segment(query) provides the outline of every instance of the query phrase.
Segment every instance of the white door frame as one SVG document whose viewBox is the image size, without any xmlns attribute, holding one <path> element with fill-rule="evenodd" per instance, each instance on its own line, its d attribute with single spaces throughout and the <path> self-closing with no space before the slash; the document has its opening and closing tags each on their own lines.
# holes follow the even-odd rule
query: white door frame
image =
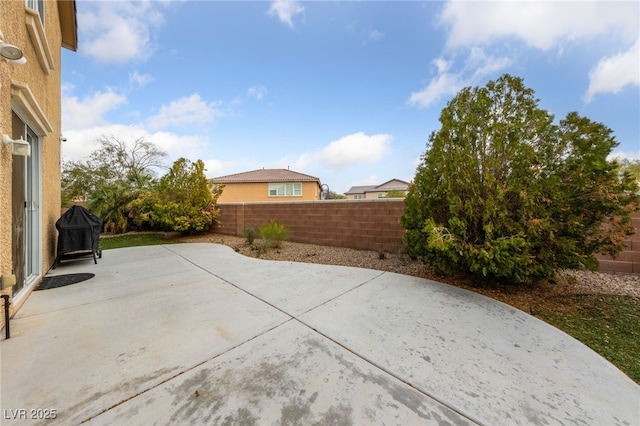
<svg viewBox="0 0 640 426">
<path fill-rule="evenodd" d="M 25 159 L 27 163 L 25 181 L 26 200 L 25 211 L 25 263 L 25 287 L 27 288 L 33 285 L 42 275 L 42 221 L 41 202 L 42 198 L 41 183 L 42 176 L 41 157 L 41 148 L 40 139 L 36 133 L 27 125 L 25 125 L 26 140 L 31 144 L 31 155 Z"/>
</svg>

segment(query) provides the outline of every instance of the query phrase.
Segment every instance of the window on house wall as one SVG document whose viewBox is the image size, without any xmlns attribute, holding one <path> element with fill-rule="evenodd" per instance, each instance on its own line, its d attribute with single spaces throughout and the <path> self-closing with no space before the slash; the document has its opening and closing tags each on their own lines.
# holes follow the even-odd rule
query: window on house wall
<svg viewBox="0 0 640 426">
<path fill-rule="evenodd" d="M 44 17 L 44 5 L 45 1 L 43 0 L 26 0 L 26 6 L 37 11 L 40 17 L 40 19 L 44 27 L 45 20 Z"/>
<path fill-rule="evenodd" d="M 269 186 L 269 197 L 292 196 L 302 196 L 302 183 L 270 183 Z"/>
<path fill-rule="evenodd" d="M 354 199 L 357 200 L 363 199 L 363 194 L 354 194 Z"/>
<path fill-rule="evenodd" d="M 386 196 L 386 192 L 378 192 L 377 194 L 377 198 L 384 198 Z"/>
</svg>

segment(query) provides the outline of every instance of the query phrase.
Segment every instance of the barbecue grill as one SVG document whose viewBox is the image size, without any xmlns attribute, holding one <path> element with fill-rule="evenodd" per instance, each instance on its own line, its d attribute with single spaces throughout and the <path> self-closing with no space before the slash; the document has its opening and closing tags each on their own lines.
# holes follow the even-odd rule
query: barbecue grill
<svg viewBox="0 0 640 426">
<path fill-rule="evenodd" d="M 74 259 L 79 257 L 92 256 L 96 265 L 97 263 L 97 258 L 101 258 L 102 252 L 99 247 L 99 237 L 101 232 L 103 220 L 82 206 L 74 205 L 59 218 L 55 225 L 58 231 L 57 253 L 53 268 L 63 260 Z"/>
</svg>

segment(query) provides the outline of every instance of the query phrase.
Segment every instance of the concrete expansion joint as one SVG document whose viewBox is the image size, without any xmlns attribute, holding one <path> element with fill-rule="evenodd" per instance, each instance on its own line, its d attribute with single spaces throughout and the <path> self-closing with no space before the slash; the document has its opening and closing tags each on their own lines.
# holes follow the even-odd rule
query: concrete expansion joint
<svg viewBox="0 0 640 426">
<path fill-rule="evenodd" d="M 313 307 L 297 315 L 292 314 L 275 305 L 253 293 L 250 292 L 236 284 L 219 275 L 204 268 L 193 261 L 163 245 L 162 247 L 191 264 L 202 271 L 217 278 L 244 293 L 266 304 L 293 319 L 297 319 L 298 316 L 303 315 L 315 309 L 341 297 L 377 279 L 387 273 L 386 271 L 380 271 L 380 273 L 369 279 Z"/>
<path fill-rule="evenodd" d="M 330 336 L 321 332 L 310 325 L 299 319 L 295 320 L 324 338 L 339 346 L 344 350 L 350 353 L 377 369 L 385 373 L 415 390 L 428 398 L 429 398 L 455 412 L 466 419 L 470 422 L 479 425 L 485 425 L 485 423 L 448 401 L 441 399 L 426 391 L 415 386 L 390 370 L 346 346 L 339 341 L 334 339 Z"/>
<path fill-rule="evenodd" d="M 90 416 L 81 421 L 81 424 L 86 423 L 103 414 L 113 409 L 148 392 L 160 387 L 169 382 L 185 374 L 198 368 L 203 365 L 220 357 L 254 340 L 259 337 L 272 331 L 291 321 L 293 319 L 290 319 L 281 323 L 277 324 L 261 333 L 258 334 L 211 357 L 196 363 L 189 367 L 185 368 L 157 383 L 127 397 L 107 408 L 102 410 L 100 413 Z"/>
<path fill-rule="evenodd" d="M 365 285 L 374 281 L 386 273 L 385 271 L 381 271 L 379 274 L 369 279 L 364 281 L 356 286 L 353 287 L 321 303 L 316 306 L 312 307 L 298 315 L 299 316 L 303 315 L 314 310 L 331 302 L 342 297 L 347 294 L 352 292 L 364 286 Z M 293 316 L 293 317 L 297 319 L 297 316 Z M 287 315 L 292 315 L 287 313 Z"/>
<path fill-rule="evenodd" d="M 93 269 L 96 273 L 93 284 L 72 290 L 39 292 L 29 299 L 16 320 L 17 338 L 2 346 L 3 360 L 12 366 L 3 370 L 2 386 L 17 390 L 2 396 L 2 408 L 15 419 L 16 407 L 30 407 L 44 400 L 56 404 L 59 422 L 82 424 L 148 424 L 169 419 L 171 423 L 244 423 L 255 422 L 311 424 L 345 423 L 420 423 L 491 424 L 503 421 L 538 423 L 636 424 L 639 387 L 584 345 L 539 320 L 483 296 L 435 282 L 377 270 L 251 259 L 217 245 L 161 245 L 115 251 Z M 87 266 L 80 263 L 69 271 L 82 270 Z M 32 351 L 46 343 L 47 351 Z"/>
</svg>

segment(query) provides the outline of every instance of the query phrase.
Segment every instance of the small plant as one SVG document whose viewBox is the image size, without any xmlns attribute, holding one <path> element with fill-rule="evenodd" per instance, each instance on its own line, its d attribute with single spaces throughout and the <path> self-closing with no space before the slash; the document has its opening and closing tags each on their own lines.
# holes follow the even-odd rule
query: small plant
<svg viewBox="0 0 640 426">
<path fill-rule="evenodd" d="M 259 235 L 259 230 L 254 227 L 247 227 L 249 228 L 245 228 L 244 233 L 246 240 L 246 241 L 249 245 L 253 245 L 254 241 Z"/>
<path fill-rule="evenodd" d="M 271 220 L 270 222 L 260 227 L 260 237 L 264 240 L 268 241 L 273 248 L 280 248 L 282 242 L 288 238 L 289 232 L 289 228 L 282 223 L 277 221 Z"/>
<path fill-rule="evenodd" d="M 268 249 L 272 246 L 270 240 L 266 239 L 262 239 L 260 243 L 260 244 L 257 245 L 256 250 L 258 251 L 257 255 L 259 257 L 266 253 Z"/>
<path fill-rule="evenodd" d="M 396 252 L 396 256 L 403 264 L 407 264 L 408 263 L 412 260 L 410 254 L 409 255 L 409 250 L 407 246 L 403 244 Z"/>
</svg>

